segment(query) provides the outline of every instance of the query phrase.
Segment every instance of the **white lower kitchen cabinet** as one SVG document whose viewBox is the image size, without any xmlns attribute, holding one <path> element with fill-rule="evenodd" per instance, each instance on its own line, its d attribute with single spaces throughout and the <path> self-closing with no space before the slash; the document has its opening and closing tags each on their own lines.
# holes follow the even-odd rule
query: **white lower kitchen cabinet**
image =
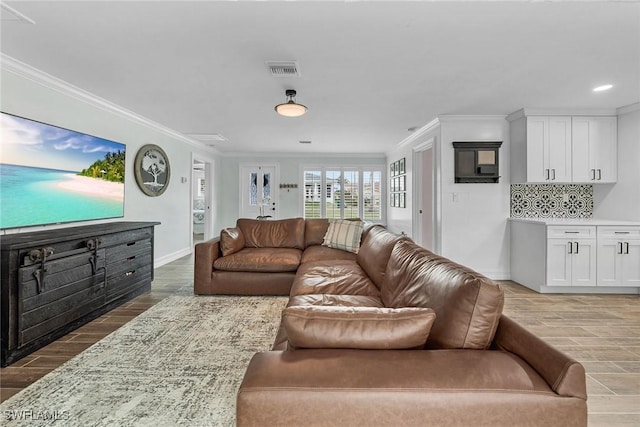
<svg viewBox="0 0 640 427">
<path fill-rule="evenodd" d="M 547 286 L 596 286 L 596 239 L 576 239 L 572 240 L 554 239 L 548 239 L 547 244 Z"/>
<path fill-rule="evenodd" d="M 601 220 L 581 220 L 511 219 L 511 279 L 540 293 L 640 293 L 640 224 Z"/>
<path fill-rule="evenodd" d="M 603 227 L 598 227 L 598 242 L 597 251 L 598 255 L 597 266 L 597 281 L 600 286 L 621 286 L 640 287 L 640 227 Z"/>
</svg>

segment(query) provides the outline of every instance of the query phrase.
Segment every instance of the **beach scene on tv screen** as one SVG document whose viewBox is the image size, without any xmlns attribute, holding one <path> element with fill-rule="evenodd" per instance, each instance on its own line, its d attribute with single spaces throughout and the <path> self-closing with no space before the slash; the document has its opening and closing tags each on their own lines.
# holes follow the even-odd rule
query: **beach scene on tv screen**
<svg viewBox="0 0 640 427">
<path fill-rule="evenodd" d="M 46 124 L 2 112 L 0 119 L 2 146 L 0 152 L 0 229 L 37 225 L 122 217 L 124 212 L 125 145 L 120 143 Z"/>
</svg>

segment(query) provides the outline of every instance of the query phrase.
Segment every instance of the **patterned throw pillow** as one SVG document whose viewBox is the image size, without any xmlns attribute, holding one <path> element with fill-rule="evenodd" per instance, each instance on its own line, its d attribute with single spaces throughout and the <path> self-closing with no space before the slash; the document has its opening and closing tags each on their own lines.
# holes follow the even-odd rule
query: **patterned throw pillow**
<svg viewBox="0 0 640 427">
<path fill-rule="evenodd" d="M 359 249 L 364 223 L 359 220 L 347 220 L 329 219 L 329 226 L 325 235 L 322 245 L 332 248 L 339 249 L 357 254 Z"/>
</svg>

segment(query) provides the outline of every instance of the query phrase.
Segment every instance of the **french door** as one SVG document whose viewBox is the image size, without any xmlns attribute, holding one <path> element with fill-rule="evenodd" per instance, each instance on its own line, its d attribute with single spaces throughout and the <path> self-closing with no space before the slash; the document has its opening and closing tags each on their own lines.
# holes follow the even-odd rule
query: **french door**
<svg viewBox="0 0 640 427">
<path fill-rule="evenodd" d="M 240 182 L 241 186 L 240 197 L 240 218 L 249 218 L 278 219 L 278 190 L 279 186 L 278 177 L 278 169 L 277 165 L 266 165 L 244 164 L 240 166 Z"/>
</svg>

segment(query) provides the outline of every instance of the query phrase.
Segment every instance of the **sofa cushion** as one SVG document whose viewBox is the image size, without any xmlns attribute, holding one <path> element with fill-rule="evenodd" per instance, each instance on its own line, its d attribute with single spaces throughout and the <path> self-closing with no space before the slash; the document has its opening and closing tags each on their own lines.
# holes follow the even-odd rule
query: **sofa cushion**
<svg viewBox="0 0 640 427">
<path fill-rule="evenodd" d="M 339 249 L 357 254 L 360 246 L 364 223 L 362 221 L 346 220 L 331 219 L 326 233 L 324 237 L 322 245 L 332 248 Z"/>
<path fill-rule="evenodd" d="M 220 236 L 220 249 L 223 256 L 227 256 L 239 251 L 245 247 L 245 241 L 244 236 L 239 228 L 227 228 L 222 230 Z"/>
<path fill-rule="evenodd" d="M 301 263 L 322 261 L 339 260 L 343 260 L 356 261 L 356 253 L 349 252 L 320 245 L 315 245 L 313 246 L 308 246 L 303 253 Z"/>
<path fill-rule="evenodd" d="M 283 322 L 290 345 L 294 348 L 344 348 L 367 349 L 406 349 L 424 346 L 435 317 L 433 310 L 425 308 L 397 308 L 326 306 L 293 306 L 283 309 Z"/>
<path fill-rule="evenodd" d="M 310 305 L 333 306 L 366 307 L 384 307 L 380 298 L 378 297 L 358 295 L 343 295 L 321 294 L 307 294 L 305 295 L 299 295 L 291 296 L 288 302 L 287 306 L 305 306 Z"/>
<path fill-rule="evenodd" d="M 387 264 L 393 248 L 396 242 L 404 237 L 392 233 L 388 231 L 380 225 L 371 227 L 367 233 L 363 237 L 360 249 L 357 254 L 357 262 L 369 276 L 379 289 L 383 284 Z"/>
<path fill-rule="evenodd" d="M 305 219 L 305 247 L 316 245 L 321 245 L 323 241 L 329 225 L 329 220 L 325 218 L 311 218 L 309 219 Z"/>
<path fill-rule="evenodd" d="M 380 292 L 370 279 L 355 261 L 320 261 L 322 262 L 301 264 L 297 271 L 291 291 L 291 295 L 317 294 L 360 295 L 378 297 L 380 296 Z"/>
<path fill-rule="evenodd" d="M 427 343 L 427 348 L 468 349 L 484 349 L 488 348 L 494 336 L 502 310 L 504 301 L 504 294 L 497 284 L 479 273 L 434 254 L 408 240 L 403 240 L 396 243 L 390 257 L 381 291 L 382 299 L 386 307 L 426 307 L 434 309 L 437 316 Z"/>
<path fill-rule="evenodd" d="M 220 270 L 226 271 L 249 272 L 291 272 L 296 271 L 300 263 L 302 251 L 298 249 L 288 248 L 245 248 L 238 252 L 218 258 L 214 262 L 214 268 Z"/>
<path fill-rule="evenodd" d="M 304 241 L 305 221 L 301 217 L 281 220 L 269 220 L 237 219 L 237 226 L 243 233 L 245 240 L 245 246 L 251 248 L 291 248 L 304 249 Z"/>
</svg>

